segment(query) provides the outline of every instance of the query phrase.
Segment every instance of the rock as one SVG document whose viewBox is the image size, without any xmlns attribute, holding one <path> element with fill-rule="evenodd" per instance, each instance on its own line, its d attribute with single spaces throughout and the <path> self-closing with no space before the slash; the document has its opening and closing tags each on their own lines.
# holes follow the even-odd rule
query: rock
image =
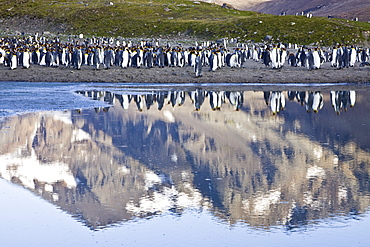
<svg viewBox="0 0 370 247">
<path fill-rule="evenodd" d="M 221 5 L 222 8 L 235 10 L 235 9 L 231 4 L 223 3 L 222 7 Z"/>
</svg>

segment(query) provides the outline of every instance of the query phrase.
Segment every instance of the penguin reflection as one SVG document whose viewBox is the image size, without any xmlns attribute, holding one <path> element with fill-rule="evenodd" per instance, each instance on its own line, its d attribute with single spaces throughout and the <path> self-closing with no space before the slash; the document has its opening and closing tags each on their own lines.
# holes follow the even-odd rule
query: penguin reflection
<svg viewBox="0 0 370 247">
<path fill-rule="evenodd" d="M 232 105 L 234 106 L 236 111 L 239 111 L 243 104 L 244 100 L 243 92 L 239 91 L 235 92 L 226 92 L 226 96 L 229 100 Z"/>
<path fill-rule="evenodd" d="M 197 90 L 188 93 L 191 100 L 194 105 L 196 111 L 199 111 L 201 107 L 201 106 L 204 102 L 205 98 L 206 98 L 207 94 L 206 92 L 200 89 L 195 89 Z"/>
<path fill-rule="evenodd" d="M 348 110 L 348 106 L 352 107 L 355 105 L 356 97 L 356 92 L 354 91 L 331 91 L 330 93 L 331 103 L 333 108 L 337 115 L 340 115 L 341 110 L 347 111 Z"/>
<path fill-rule="evenodd" d="M 265 91 L 264 94 L 264 99 L 267 105 L 270 105 L 270 108 L 273 114 L 274 115 L 275 115 L 281 111 L 279 110 L 284 110 L 285 106 L 285 98 L 284 94 L 280 91 L 275 91 L 271 92 Z"/>
<path fill-rule="evenodd" d="M 308 113 L 312 111 L 316 113 L 317 113 L 319 109 L 322 109 L 323 105 L 323 98 L 322 94 L 318 91 L 316 92 L 310 92 L 306 95 L 305 102 L 306 106 L 306 110 Z"/>
</svg>

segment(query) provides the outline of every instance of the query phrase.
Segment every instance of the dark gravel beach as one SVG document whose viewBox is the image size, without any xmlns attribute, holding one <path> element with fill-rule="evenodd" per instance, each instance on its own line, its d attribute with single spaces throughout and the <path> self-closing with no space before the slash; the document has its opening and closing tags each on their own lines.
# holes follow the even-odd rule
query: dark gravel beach
<svg viewBox="0 0 370 247">
<path fill-rule="evenodd" d="M 266 68 L 262 63 L 248 60 L 243 68 L 236 68 L 224 67 L 214 72 L 208 71 L 208 67 L 203 67 L 203 77 L 196 78 L 192 67 L 168 67 L 160 68 L 156 67 L 148 69 L 146 68 L 123 68 L 114 66 L 107 70 L 102 69 L 96 70 L 89 66 L 82 66 L 81 70 L 63 66 L 55 67 L 46 67 L 37 65 L 33 65 L 28 69 L 19 68 L 11 70 L 7 67 L 0 66 L 0 81 L 18 81 L 41 82 L 113 82 L 162 83 L 240 83 L 324 83 L 370 83 L 370 67 L 359 67 L 359 63 L 354 67 L 339 69 L 330 67 L 330 63 L 324 63 L 321 69 L 310 71 L 303 67 L 291 67 L 287 65 L 280 69 L 276 69 Z"/>
</svg>

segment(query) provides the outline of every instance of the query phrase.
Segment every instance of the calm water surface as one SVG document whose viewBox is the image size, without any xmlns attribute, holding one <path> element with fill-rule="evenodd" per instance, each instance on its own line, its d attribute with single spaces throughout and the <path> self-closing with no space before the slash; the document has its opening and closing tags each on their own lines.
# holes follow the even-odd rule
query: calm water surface
<svg viewBox="0 0 370 247">
<path fill-rule="evenodd" d="M 370 213 L 370 93 L 368 85 L 353 87 L 346 85 L 301 86 L 297 85 L 191 85 L 24 83 L 2 82 L 0 96 L 0 246 L 133 246 L 370 246 Z"/>
</svg>

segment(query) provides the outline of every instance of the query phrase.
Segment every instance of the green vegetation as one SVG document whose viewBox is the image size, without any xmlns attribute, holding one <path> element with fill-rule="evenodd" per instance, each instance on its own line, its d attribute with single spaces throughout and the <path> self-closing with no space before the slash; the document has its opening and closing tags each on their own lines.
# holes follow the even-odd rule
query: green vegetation
<svg viewBox="0 0 370 247">
<path fill-rule="evenodd" d="M 337 43 L 363 43 L 369 41 L 370 24 L 339 19 L 331 19 L 316 17 L 311 19 L 300 16 L 276 16 L 251 12 L 226 9 L 214 4 L 180 0 L 161 0 L 157 1 L 141 0 L 113 0 L 109 1 L 91 0 L 80 1 L 58 0 L 53 1 L 39 0 L 0 0 L 0 18 L 11 18 L 16 17 L 32 19 L 46 19 L 51 25 L 62 26 L 64 34 L 77 34 L 82 33 L 88 36 L 109 36 L 132 37 L 173 37 L 179 35 L 186 37 L 205 39 L 230 38 L 238 38 L 244 41 L 250 40 L 261 41 L 267 35 L 271 35 L 276 40 L 295 43 L 308 44 L 316 42 L 322 45 L 331 45 Z"/>
</svg>

